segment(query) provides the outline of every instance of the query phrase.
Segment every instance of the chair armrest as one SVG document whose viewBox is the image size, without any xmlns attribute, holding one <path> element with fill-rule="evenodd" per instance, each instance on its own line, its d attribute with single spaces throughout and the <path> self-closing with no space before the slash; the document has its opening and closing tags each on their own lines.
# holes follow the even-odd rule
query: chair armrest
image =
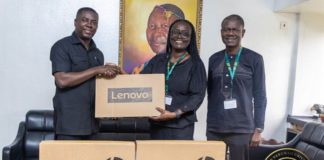
<svg viewBox="0 0 324 160">
<path fill-rule="evenodd" d="M 251 148 L 249 152 L 250 158 L 250 160 L 263 160 L 274 151 L 278 149 L 285 148 L 295 148 L 295 147 L 300 140 L 300 134 L 299 134 L 296 136 L 290 141 L 288 143 L 276 145 L 267 145 L 261 144 L 257 147 L 255 148 Z"/>
<path fill-rule="evenodd" d="M 25 126 L 25 122 L 20 122 L 19 125 L 18 131 L 17 135 L 15 139 L 10 145 L 6 146 L 5 145 L 3 149 L 2 160 L 19 160 L 23 159 L 24 152 L 23 145 L 24 137 L 26 130 Z"/>
</svg>

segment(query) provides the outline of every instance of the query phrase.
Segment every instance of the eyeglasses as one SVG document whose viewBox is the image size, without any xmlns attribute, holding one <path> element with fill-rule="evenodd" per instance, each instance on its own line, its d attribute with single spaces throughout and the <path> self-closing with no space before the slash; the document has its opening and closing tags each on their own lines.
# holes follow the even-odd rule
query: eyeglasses
<svg viewBox="0 0 324 160">
<path fill-rule="evenodd" d="M 177 37 L 181 36 L 183 38 L 190 38 L 191 34 L 189 31 L 190 30 L 181 30 L 183 31 L 175 29 L 173 30 L 171 30 L 171 36 L 173 37 Z"/>
</svg>

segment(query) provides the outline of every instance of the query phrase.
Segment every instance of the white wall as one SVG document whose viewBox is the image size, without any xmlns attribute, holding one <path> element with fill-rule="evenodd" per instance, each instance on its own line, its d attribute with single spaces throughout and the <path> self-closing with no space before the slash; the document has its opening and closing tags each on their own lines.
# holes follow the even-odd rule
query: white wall
<svg viewBox="0 0 324 160">
<path fill-rule="evenodd" d="M 23 120 L 27 111 L 31 109 L 52 109 L 52 97 L 54 93 L 54 87 L 49 58 L 49 51 L 52 44 L 59 39 L 65 36 L 70 35 L 73 29 L 73 20 L 77 9 L 84 6 L 94 7 L 99 13 L 100 19 L 98 32 L 94 38 L 98 46 L 105 54 L 106 60 L 117 63 L 118 55 L 118 32 L 119 0 L 74 1 L 58 0 L 35 0 L 31 1 L 9 0 L 0 0 L 0 14 L 1 18 L 0 27 L 2 34 L 0 41 L 0 76 L 0 105 L 2 110 L 0 114 L 0 125 L 3 129 L 0 133 L 0 147 L 11 143 L 16 135 L 18 123 Z M 243 1 L 229 0 L 204 0 L 202 23 L 201 56 L 207 68 L 208 58 L 215 52 L 224 48 L 220 36 L 220 22 L 226 16 L 233 13 L 240 14 L 245 19 L 247 32 L 243 40 L 243 45 L 260 53 L 264 56 L 266 70 L 268 105 L 266 116 L 265 138 L 273 138 L 283 141 L 285 137 L 285 125 L 289 98 L 292 94 L 289 90 L 291 78 L 291 70 L 294 71 L 295 44 L 297 23 L 298 18 L 293 14 L 274 13 L 272 10 L 273 6 L 273 0 L 247 0 Z M 206 100 L 198 111 L 199 124 L 196 126 L 195 139 L 205 139 L 206 115 Z M 280 30 L 280 22 L 287 22 L 287 29 Z"/>
<path fill-rule="evenodd" d="M 311 115 L 310 107 L 316 103 L 320 104 L 324 104 L 324 93 L 323 95 L 324 87 L 323 83 L 324 81 L 324 71 L 323 67 L 324 57 L 324 22 L 320 19 L 323 19 L 324 15 L 316 13 L 303 13 L 300 17 L 300 23 L 298 53 L 297 60 L 295 93 L 292 114 L 297 115 Z"/>
<path fill-rule="evenodd" d="M 97 0 L 93 1 L 85 0 L 70 1 L 62 0 L 35 0 L 31 1 L 11 0 L 0 0 L 0 18 L 1 16 L 0 29 L 2 35 L 0 39 L 0 73 L 1 77 L 0 82 L 0 104 L 1 108 L 0 117 L 0 124 L 1 128 L 0 137 L 0 148 L 12 142 L 16 135 L 19 122 L 24 120 L 26 112 L 31 109 L 52 109 L 52 98 L 54 94 L 55 88 L 51 74 L 51 64 L 49 58 L 50 49 L 54 42 L 66 36 L 70 35 L 74 29 L 73 21 L 77 10 L 82 7 L 87 6 L 95 8 L 99 15 L 99 27 L 97 33 L 94 38 L 97 44 L 104 53 L 106 61 L 118 63 L 118 47 L 119 13 L 119 0 Z"/>
</svg>

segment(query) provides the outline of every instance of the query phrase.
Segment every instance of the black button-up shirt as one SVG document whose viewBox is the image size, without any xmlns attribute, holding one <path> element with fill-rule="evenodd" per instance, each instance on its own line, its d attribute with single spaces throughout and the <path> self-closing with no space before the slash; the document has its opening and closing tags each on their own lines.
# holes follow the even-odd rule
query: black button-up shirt
<svg viewBox="0 0 324 160">
<path fill-rule="evenodd" d="M 200 60 L 194 63 L 191 57 L 185 61 L 181 63 L 176 65 L 172 73 L 168 82 L 169 89 L 168 91 L 168 95 L 172 96 L 172 101 L 171 105 L 166 105 L 166 110 L 173 112 L 180 108 L 184 113 L 180 118 L 164 122 L 156 122 L 155 124 L 166 126 L 172 128 L 182 128 L 191 124 L 197 121 L 196 115 L 196 111 L 200 106 L 205 96 L 207 78 L 205 68 L 203 62 Z M 166 54 L 158 54 L 150 60 L 141 73 L 145 74 L 154 73 L 160 73 L 166 75 L 167 71 L 167 67 L 168 59 Z"/>
<path fill-rule="evenodd" d="M 266 106 L 267 101 L 266 96 L 265 75 L 263 57 L 259 54 L 246 48 L 243 48 L 241 54 L 234 78 L 232 87 L 231 82 L 231 77 L 225 62 L 225 49 L 212 55 L 209 60 L 208 81 L 208 107 L 207 126 L 207 130 L 215 132 L 226 133 L 253 133 L 255 128 L 264 128 L 264 122 Z M 224 100 L 230 98 L 231 88 L 233 91 L 233 98 L 235 98 L 237 102 L 237 108 L 233 109 L 224 109 Z M 235 55 L 229 58 L 232 67 L 235 60 Z"/>
<path fill-rule="evenodd" d="M 72 87 L 62 89 L 56 86 L 56 92 L 53 100 L 55 115 L 55 128 L 57 134 L 78 135 L 90 135 L 94 130 L 98 128 L 94 118 L 95 78 L 91 78 L 83 83 Z M 71 36 L 63 38 L 54 44 L 51 50 L 50 59 L 52 62 L 52 74 L 59 72 L 80 72 L 96 66 L 103 65 L 104 59 L 102 52 L 98 49 L 93 41 L 91 41 L 88 51 L 83 45 L 75 33 L 74 32 Z"/>
</svg>

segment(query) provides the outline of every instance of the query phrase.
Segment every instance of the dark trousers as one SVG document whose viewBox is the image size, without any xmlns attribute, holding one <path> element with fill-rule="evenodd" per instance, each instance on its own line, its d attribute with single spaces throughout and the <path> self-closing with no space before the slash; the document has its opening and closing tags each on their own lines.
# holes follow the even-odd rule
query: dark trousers
<svg viewBox="0 0 324 160">
<path fill-rule="evenodd" d="M 249 160 L 249 145 L 251 140 L 252 134 L 250 133 L 218 133 L 207 131 L 207 140 L 215 140 L 224 141 L 229 149 L 229 160 Z"/>
<path fill-rule="evenodd" d="M 152 124 L 150 133 L 151 135 L 151 139 L 156 140 L 193 140 L 194 128 L 194 124 L 192 124 L 183 128 L 171 128 Z"/>
</svg>

